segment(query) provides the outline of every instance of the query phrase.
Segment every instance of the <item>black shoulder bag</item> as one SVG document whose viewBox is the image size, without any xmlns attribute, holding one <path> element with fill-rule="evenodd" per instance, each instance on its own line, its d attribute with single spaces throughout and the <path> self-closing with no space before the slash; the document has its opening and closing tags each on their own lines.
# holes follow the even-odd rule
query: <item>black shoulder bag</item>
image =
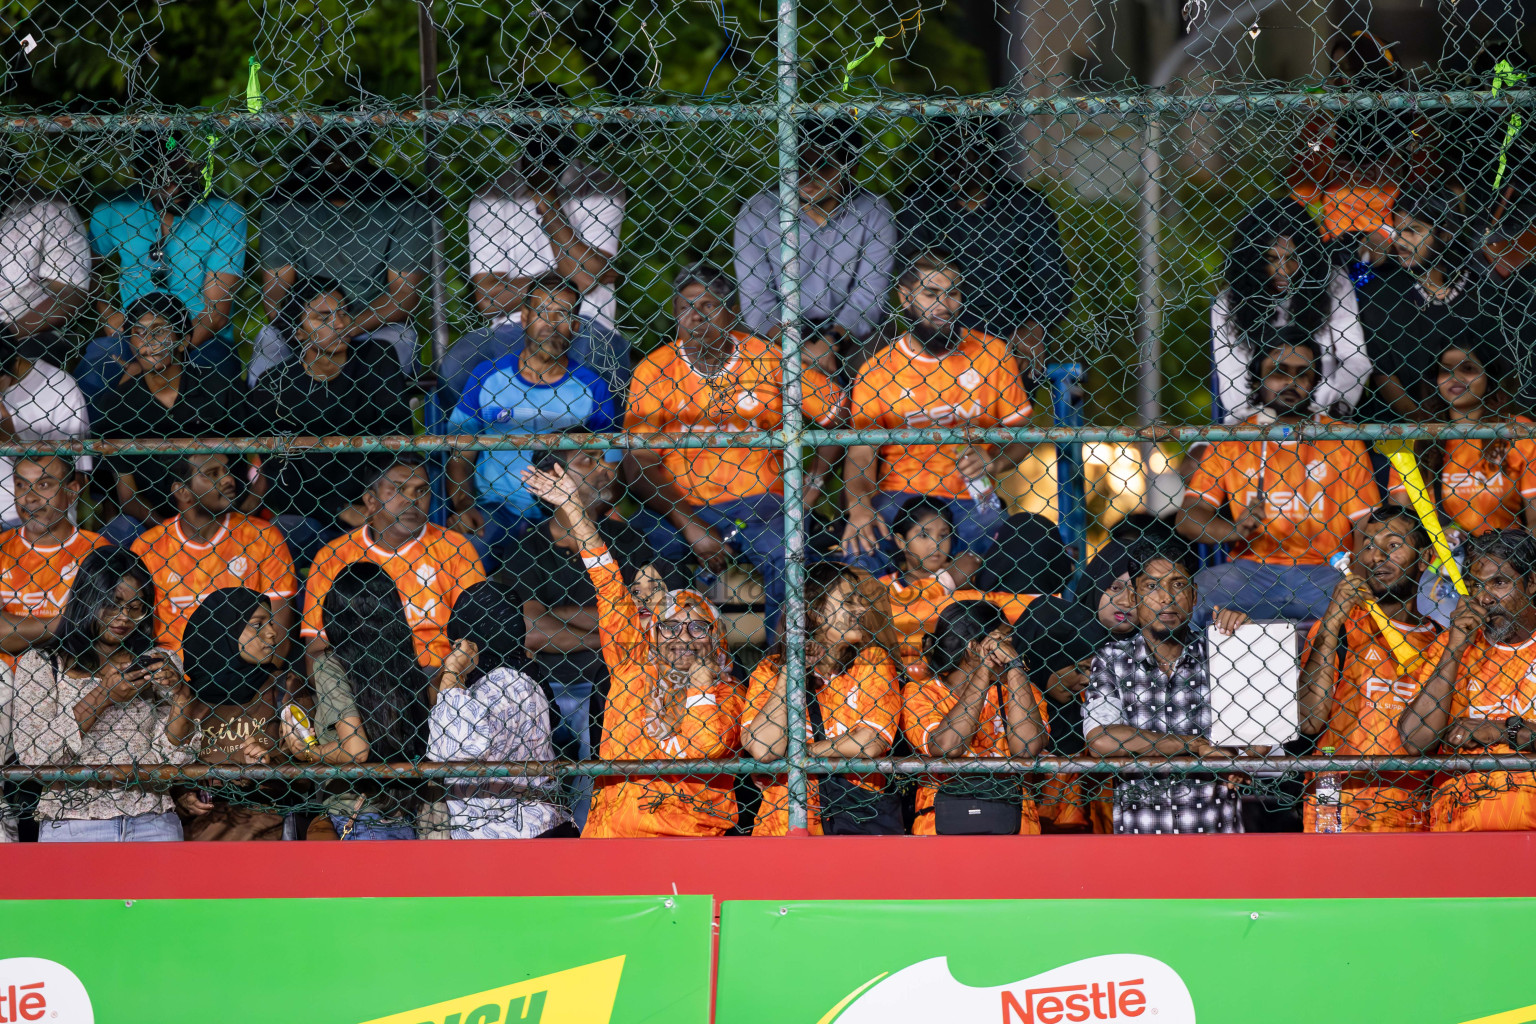
<svg viewBox="0 0 1536 1024">
<path fill-rule="evenodd" d="M 824 835 L 900 835 L 905 833 L 899 797 L 889 793 L 871 791 L 855 784 L 844 774 L 817 777 L 820 800 L 820 818 Z M 819 697 L 808 690 L 806 694 L 806 708 L 814 741 L 821 742 L 827 739 Z"/>
<path fill-rule="evenodd" d="M 989 774 L 970 776 L 962 775 L 949 777 L 937 787 L 934 799 L 935 830 L 938 835 L 1017 835 L 1021 827 L 1023 797 L 1022 786 L 1017 776 Z M 1006 705 L 1001 684 L 997 684 L 998 706 L 1006 724 Z"/>
</svg>

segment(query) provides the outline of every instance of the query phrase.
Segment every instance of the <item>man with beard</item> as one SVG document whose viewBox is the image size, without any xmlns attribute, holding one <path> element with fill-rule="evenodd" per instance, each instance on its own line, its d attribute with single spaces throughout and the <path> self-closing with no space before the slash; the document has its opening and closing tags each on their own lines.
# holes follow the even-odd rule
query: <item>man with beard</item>
<svg viewBox="0 0 1536 1024">
<path fill-rule="evenodd" d="M 909 332 L 865 362 L 852 389 L 852 424 L 856 429 L 1024 426 L 1033 410 L 1018 365 L 1006 341 L 960 325 L 962 277 L 958 266 L 945 255 L 933 252 L 918 255 L 899 278 L 898 296 L 912 326 Z M 886 569 L 880 547 L 899 508 L 922 494 L 947 501 L 956 526 L 957 553 L 985 554 L 1002 513 L 991 480 L 1013 469 L 1029 450 L 1025 444 L 989 445 L 944 444 L 849 447 L 844 473 L 847 518 L 841 550 L 848 561 L 878 574 Z"/>
<path fill-rule="evenodd" d="M 1431 550 L 1428 535 L 1410 508 L 1386 503 L 1355 522 L 1352 571 L 1336 586 L 1326 612 L 1310 632 L 1299 687 L 1300 732 L 1340 755 L 1404 755 L 1406 751 L 1397 731 L 1397 721 L 1418 689 L 1415 677 L 1424 651 L 1433 644 L 1440 630 L 1419 611 L 1415 599 L 1426 556 Z M 1387 777 L 1377 774 L 1347 775 L 1341 798 L 1341 829 L 1350 832 L 1422 831 L 1427 827 L 1425 777 L 1403 772 Z M 1403 666 L 1367 605 L 1373 601 L 1419 657 Z M 1309 794 L 1302 813 L 1306 832 L 1315 831 L 1315 802 Z"/>
<path fill-rule="evenodd" d="M 1258 619 L 1314 620 L 1323 616 L 1340 576 L 1329 560 L 1347 547 L 1352 523 L 1380 501 L 1364 442 L 1358 440 L 1310 441 L 1305 439 L 1278 441 L 1224 441 L 1208 448 L 1191 478 L 1175 527 L 1182 536 L 1198 542 L 1230 544 L 1230 562 L 1202 570 L 1196 579 L 1201 597 L 1195 619 L 1204 622 L 1215 605 L 1240 610 Z M 1329 417 L 1312 413 L 1312 394 L 1319 381 L 1321 354 L 1316 343 L 1297 327 L 1266 328 L 1256 337 L 1250 372 L 1253 403 L 1260 410 L 1244 422 L 1251 425 L 1333 423 Z"/>
<path fill-rule="evenodd" d="M 1429 754 L 1439 747 L 1459 756 L 1522 754 L 1536 747 L 1536 577 L 1536 541 L 1523 530 L 1506 530 L 1470 538 L 1467 542 L 1469 596 L 1461 597 L 1448 629 L 1426 653 L 1419 692 L 1400 717 L 1397 725 L 1408 754 Z M 1522 831 L 1536 829 L 1536 773 L 1493 771 L 1444 774 L 1432 797 L 1430 827 L 1432 831 Z"/>
<path fill-rule="evenodd" d="M 1133 571 L 1138 631 L 1133 637 L 1108 643 L 1093 660 L 1083 715 L 1088 751 L 1103 757 L 1207 756 L 1226 752 L 1209 742 L 1212 720 L 1206 643 L 1190 626 L 1197 593 L 1190 569 L 1179 557 L 1155 551 Z M 1132 775 L 1116 780 L 1113 802 L 1114 832 L 1127 834 L 1225 833 L 1242 831 L 1237 794 L 1225 780 L 1209 775 Z M 1249 619 L 1241 611 L 1217 608 L 1213 625 L 1229 635 Z"/>
<path fill-rule="evenodd" d="M 883 758 L 895 740 L 902 704 L 897 664 L 877 640 L 872 620 L 878 617 L 860 586 L 868 577 L 854 569 L 822 561 L 807 568 L 806 588 L 808 645 L 806 654 L 805 727 L 808 755 L 815 757 Z M 885 792 L 886 779 L 876 774 L 809 778 L 808 828 L 811 835 L 902 834 L 904 827 L 898 798 Z M 763 659 L 751 676 L 742 721 L 743 748 L 748 757 L 766 761 L 783 759 L 788 749 L 787 677 L 782 636 L 779 649 Z M 753 836 L 780 836 L 788 834 L 788 791 L 785 776 L 758 779 L 763 795 L 753 830 Z"/>
</svg>

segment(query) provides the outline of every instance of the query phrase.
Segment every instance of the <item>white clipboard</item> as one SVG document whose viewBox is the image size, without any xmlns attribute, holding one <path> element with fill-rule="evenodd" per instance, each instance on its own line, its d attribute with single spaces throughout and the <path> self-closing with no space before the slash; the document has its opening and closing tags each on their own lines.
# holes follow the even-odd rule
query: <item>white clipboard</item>
<svg viewBox="0 0 1536 1024">
<path fill-rule="evenodd" d="M 1208 671 L 1212 710 L 1211 743 L 1222 747 L 1279 746 L 1298 737 L 1298 688 L 1300 672 L 1299 634 L 1293 622 L 1251 622 L 1240 627 L 1231 635 L 1223 635 L 1213 628 L 1207 628 Z"/>
</svg>

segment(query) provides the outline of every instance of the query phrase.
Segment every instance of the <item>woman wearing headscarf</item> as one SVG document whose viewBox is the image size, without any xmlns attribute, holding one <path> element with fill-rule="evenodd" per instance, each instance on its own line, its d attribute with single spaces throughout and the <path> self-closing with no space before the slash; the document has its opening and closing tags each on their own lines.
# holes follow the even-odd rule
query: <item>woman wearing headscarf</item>
<svg viewBox="0 0 1536 1024">
<path fill-rule="evenodd" d="M 727 758 L 737 752 L 743 702 L 731 669 L 723 622 L 713 605 L 694 591 L 673 591 L 655 601 L 649 628 L 580 498 L 577 480 L 558 464 L 547 471 L 532 469 L 523 472 L 529 491 L 553 506 L 560 523 L 576 541 L 597 593 L 602 653 L 610 675 L 610 691 L 604 715 L 599 755 L 604 760 L 694 760 Z M 731 776 L 625 775 L 598 778 L 583 838 L 720 835 L 735 825 L 738 813 Z"/>
<path fill-rule="evenodd" d="M 205 764 L 230 766 L 267 764 L 279 738 L 282 711 L 286 701 L 273 667 L 279 640 L 269 598 L 246 587 L 219 588 L 206 596 L 190 616 L 183 639 L 186 679 L 195 701 L 192 711 L 202 726 L 199 759 Z M 287 785 L 277 783 L 255 788 L 211 785 L 195 788 L 179 798 L 185 839 L 198 841 L 283 840 L 286 814 L 259 795 L 281 796 Z"/>
<path fill-rule="evenodd" d="M 445 662 L 429 721 L 429 754 L 433 761 L 553 761 L 549 701 L 541 688 L 526 672 L 526 624 L 522 613 L 495 582 L 485 581 L 466 588 L 455 604 L 446 630 L 455 650 Z M 453 839 L 501 839 L 575 837 L 579 834 L 568 810 L 549 798 L 554 781 L 546 777 L 452 780 L 446 795 L 450 834 Z"/>
</svg>

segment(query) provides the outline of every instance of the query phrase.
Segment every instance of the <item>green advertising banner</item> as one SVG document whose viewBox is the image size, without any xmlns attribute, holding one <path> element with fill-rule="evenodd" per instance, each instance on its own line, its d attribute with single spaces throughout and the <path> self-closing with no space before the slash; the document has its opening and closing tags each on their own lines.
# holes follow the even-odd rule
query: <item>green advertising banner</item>
<svg viewBox="0 0 1536 1024">
<path fill-rule="evenodd" d="M 65 901 L 0 901 L 0 1024 L 551 1024 L 706 1024 L 709 1013 L 712 901 L 708 896 L 667 897 Z"/>
<path fill-rule="evenodd" d="M 1105 1021 L 1135 1024 L 1291 1024 L 1302 1021 L 1379 1024 L 1527 1024 L 1536 1020 L 1536 980 L 1527 943 L 1536 919 L 1536 899 L 1126 901 L 726 902 L 722 907 L 717 1024 L 1076 1024 Z"/>
</svg>

